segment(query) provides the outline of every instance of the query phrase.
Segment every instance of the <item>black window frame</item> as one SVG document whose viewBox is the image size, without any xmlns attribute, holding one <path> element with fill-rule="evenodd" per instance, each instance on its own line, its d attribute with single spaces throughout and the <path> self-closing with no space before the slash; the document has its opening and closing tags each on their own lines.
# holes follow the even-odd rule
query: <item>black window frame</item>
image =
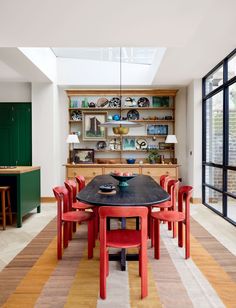
<svg viewBox="0 0 236 308">
<path fill-rule="evenodd" d="M 235 76 L 228 80 L 228 64 L 229 60 L 232 56 L 236 55 L 236 48 L 230 54 L 221 61 L 210 71 L 202 78 L 202 143 L 202 200 L 203 204 L 225 219 L 231 223 L 236 226 L 236 221 L 233 221 L 231 218 L 227 217 L 227 196 L 235 199 L 236 204 L 236 195 L 232 194 L 227 191 L 227 174 L 228 170 L 236 171 L 236 166 L 232 166 L 228 165 L 229 133 L 229 88 L 232 84 L 236 83 L 236 76 Z M 221 92 L 222 90 L 223 96 L 223 158 L 222 165 L 206 161 L 206 101 L 211 98 L 216 94 Z M 221 168 L 223 172 L 223 185 L 222 190 L 206 183 L 206 171 L 205 173 L 206 166 Z M 205 188 L 208 187 L 222 194 L 222 213 L 218 211 L 206 202 L 205 193 Z M 223 66 L 223 84 L 218 87 L 207 94 L 206 93 L 206 79 L 216 71 L 216 70 L 222 66 Z"/>
</svg>

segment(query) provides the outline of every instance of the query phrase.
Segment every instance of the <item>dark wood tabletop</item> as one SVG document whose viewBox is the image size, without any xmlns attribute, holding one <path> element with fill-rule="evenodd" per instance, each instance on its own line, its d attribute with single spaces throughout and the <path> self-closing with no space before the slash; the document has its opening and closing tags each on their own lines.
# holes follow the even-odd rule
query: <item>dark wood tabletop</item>
<svg viewBox="0 0 236 308">
<path fill-rule="evenodd" d="M 101 205 L 106 206 L 118 205 L 127 206 L 149 206 L 160 203 L 164 202 L 170 199 L 169 195 L 166 191 L 162 189 L 160 185 L 156 182 L 149 176 L 145 175 L 139 175 L 132 179 L 128 181 L 129 186 L 121 189 L 118 185 L 119 182 L 110 175 L 100 175 L 95 177 L 91 182 L 87 184 L 85 188 L 77 195 L 77 199 L 80 201 L 91 204 L 101 206 Z M 116 194 L 112 195 L 106 195 L 98 193 L 100 186 L 107 183 L 113 183 L 116 188 Z"/>
</svg>

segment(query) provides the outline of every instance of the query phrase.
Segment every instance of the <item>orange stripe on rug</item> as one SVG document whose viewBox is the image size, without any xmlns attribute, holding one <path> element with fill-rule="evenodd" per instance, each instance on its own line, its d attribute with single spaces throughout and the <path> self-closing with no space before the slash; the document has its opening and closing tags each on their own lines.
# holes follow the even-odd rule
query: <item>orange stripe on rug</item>
<svg viewBox="0 0 236 308">
<path fill-rule="evenodd" d="M 70 289 L 68 296 L 67 301 L 64 307 L 75 307 L 79 308 L 96 307 L 98 298 L 99 288 L 99 243 L 97 240 L 94 250 L 94 255 L 93 259 L 87 259 L 87 246 L 84 251 L 83 258 L 80 262 L 78 268 L 74 281 Z"/>
<path fill-rule="evenodd" d="M 236 307 L 236 284 L 231 278 L 217 262 L 199 242 L 191 235 L 191 256 L 193 260 L 200 270 L 203 273 L 217 293 L 218 295 L 227 307 Z"/>
<path fill-rule="evenodd" d="M 48 279 L 55 268 L 58 262 L 56 255 L 56 246 L 57 238 L 55 237 L 35 264 L 25 276 L 18 285 L 16 289 L 7 300 L 2 307 L 34 307 L 36 301 L 41 292 L 42 289 L 45 283 Z"/>
</svg>

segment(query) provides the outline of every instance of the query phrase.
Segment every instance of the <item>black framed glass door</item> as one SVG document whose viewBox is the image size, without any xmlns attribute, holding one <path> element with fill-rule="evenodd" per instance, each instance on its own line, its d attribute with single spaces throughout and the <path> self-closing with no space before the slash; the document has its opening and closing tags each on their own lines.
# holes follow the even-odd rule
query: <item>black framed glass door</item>
<svg viewBox="0 0 236 308">
<path fill-rule="evenodd" d="M 236 226 L 236 50 L 235 50 L 224 59 L 203 78 L 203 135 L 202 172 L 203 176 L 202 181 L 202 193 L 203 203 L 217 213 Z"/>
</svg>

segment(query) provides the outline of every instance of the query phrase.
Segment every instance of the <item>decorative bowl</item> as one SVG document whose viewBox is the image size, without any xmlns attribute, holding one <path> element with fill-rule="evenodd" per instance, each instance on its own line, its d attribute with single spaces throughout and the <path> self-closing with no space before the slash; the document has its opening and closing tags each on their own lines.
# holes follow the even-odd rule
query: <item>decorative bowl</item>
<svg viewBox="0 0 236 308">
<path fill-rule="evenodd" d="M 111 173 L 110 175 L 114 178 L 119 181 L 119 182 L 118 186 L 123 187 L 129 186 L 130 185 L 126 182 L 133 178 L 137 176 L 139 174 L 126 175 L 128 176 L 124 175 L 125 176 L 114 174 L 116 173 Z"/>
<path fill-rule="evenodd" d="M 99 189 L 103 192 L 110 192 L 114 190 L 115 188 L 115 186 L 111 183 L 106 183 L 108 184 L 104 184 L 99 187 Z"/>
<path fill-rule="evenodd" d="M 126 162 L 129 164 L 134 164 L 136 160 L 137 159 L 131 158 L 127 159 L 126 158 Z"/>
<path fill-rule="evenodd" d="M 120 127 L 113 127 L 113 133 L 115 134 L 124 135 L 128 134 L 129 130 L 129 127 L 126 127 L 122 126 Z"/>
</svg>

